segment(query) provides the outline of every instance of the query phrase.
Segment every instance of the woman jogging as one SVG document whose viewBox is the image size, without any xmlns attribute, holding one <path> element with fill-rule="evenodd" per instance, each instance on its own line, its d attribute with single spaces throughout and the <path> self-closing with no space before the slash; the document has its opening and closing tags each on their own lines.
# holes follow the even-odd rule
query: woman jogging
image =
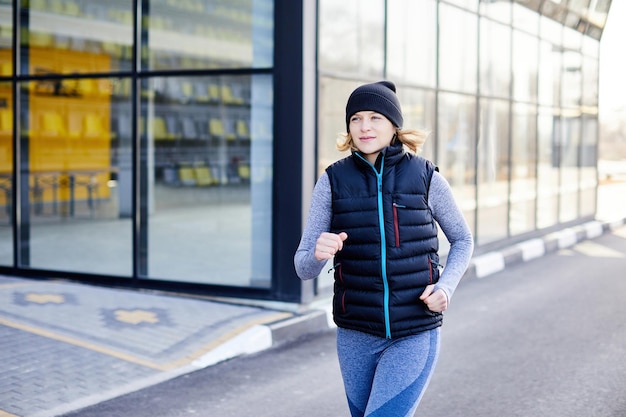
<svg viewBox="0 0 626 417">
<path fill-rule="evenodd" d="M 293 261 L 298 275 L 303 280 L 316 278 L 329 259 L 333 259 L 334 277 L 333 318 L 337 326 L 337 352 L 350 412 L 353 417 L 412 417 L 429 382 L 438 358 L 442 312 L 447 309 L 454 291 L 468 266 L 473 249 L 472 235 L 446 181 L 431 162 L 417 155 L 427 136 L 421 131 L 403 128 L 403 117 L 393 82 L 382 81 L 357 87 L 349 97 L 346 107 L 346 133 L 338 144 L 339 151 L 351 151 L 350 155 L 329 166 L 315 184 L 308 220 Z M 438 225 L 451 244 L 445 268 L 438 261 Z"/>
</svg>

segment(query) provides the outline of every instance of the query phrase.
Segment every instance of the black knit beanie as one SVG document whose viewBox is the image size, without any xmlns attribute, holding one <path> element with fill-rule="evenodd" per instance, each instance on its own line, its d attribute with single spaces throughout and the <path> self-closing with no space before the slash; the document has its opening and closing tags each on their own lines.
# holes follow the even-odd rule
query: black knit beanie
<svg viewBox="0 0 626 417">
<path fill-rule="evenodd" d="M 403 124 L 403 118 L 400 104 L 396 94 L 396 88 L 395 84 L 389 81 L 378 81 L 380 82 L 362 85 L 357 88 L 351 93 L 346 106 L 346 123 L 347 131 L 349 131 L 349 123 L 351 116 L 360 111 L 374 111 L 383 115 L 391 121 L 396 127 L 401 128 Z"/>
</svg>

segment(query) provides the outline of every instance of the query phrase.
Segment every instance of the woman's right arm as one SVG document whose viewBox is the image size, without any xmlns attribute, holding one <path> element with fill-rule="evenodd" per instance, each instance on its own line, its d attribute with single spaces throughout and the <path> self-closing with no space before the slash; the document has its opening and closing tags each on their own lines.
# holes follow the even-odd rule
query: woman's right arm
<svg viewBox="0 0 626 417">
<path fill-rule="evenodd" d="M 326 264 L 327 260 L 318 260 L 315 256 L 316 243 L 321 234 L 330 230 L 332 211 L 332 202 L 330 184 L 327 174 L 324 172 L 317 182 L 313 190 L 311 204 L 307 220 L 300 243 L 294 257 L 294 264 L 297 274 L 301 279 L 306 280 L 315 278 L 319 275 Z"/>
</svg>

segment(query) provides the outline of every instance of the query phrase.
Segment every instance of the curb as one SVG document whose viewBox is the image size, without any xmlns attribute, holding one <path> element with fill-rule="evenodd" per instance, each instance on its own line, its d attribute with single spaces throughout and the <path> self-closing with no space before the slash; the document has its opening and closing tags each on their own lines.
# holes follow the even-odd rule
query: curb
<svg viewBox="0 0 626 417">
<path fill-rule="evenodd" d="M 499 251 L 493 251 L 475 257 L 471 260 L 470 265 L 463 279 L 474 278 L 483 278 L 503 270 L 508 267 L 531 260 L 562 249 L 570 247 L 582 241 L 598 237 L 605 233 L 612 231 L 626 224 L 626 218 L 614 221 L 604 222 L 596 220 L 548 234 L 540 238 L 536 238 L 521 242 Z"/>
</svg>

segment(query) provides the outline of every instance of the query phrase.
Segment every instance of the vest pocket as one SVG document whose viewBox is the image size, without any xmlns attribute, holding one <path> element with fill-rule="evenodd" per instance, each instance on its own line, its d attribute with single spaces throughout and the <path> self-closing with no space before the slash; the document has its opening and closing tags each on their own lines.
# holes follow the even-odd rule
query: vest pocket
<svg viewBox="0 0 626 417">
<path fill-rule="evenodd" d="M 424 231 L 416 231 L 416 226 L 423 226 L 428 224 L 432 221 L 428 215 L 428 207 L 422 195 L 416 195 L 396 194 L 392 198 L 393 235 L 393 239 L 388 243 L 399 249 L 402 242 L 418 240 L 423 238 Z"/>
<path fill-rule="evenodd" d="M 334 272 L 334 276 L 336 281 L 342 283 L 342 285 L 344 281 L 342 271 L 342 264 L 340 263 L 338 263 L 333 266 Z"/>
<path fill-rule="evenodd" d="M 344 286 L 343 287 L 344 281 L 342 271 L 342 265 L 340 262 L 334 265 L 335 288 L 334 301 L 334 311 L 337 313 L 344 314 L 346 310 L 345 306 L 346 290 Z"/>
<path fill-rule="evenodd" d="M 334 296 L 334 314 L 344 314 L 346 311 L 346 289 L 341 287 L 337 287 Z"/>
<path fill-rule="evenodd" d="M 444 266 L 438 263 L 438 257 L 435 253 L 428 256 L 429 274 L 429 284 L 433 284 L 438 282 L 440 274 L 440 268 Z"/>
<path fill-rule="evenodd" d="M 406 206 L 393 202 L 393 219 L 394 229 L 395 243 L 395 247 L 400 247 L 400 236 L 399 229 L 398 210 L 399 208 L 403 209 L 407 207 Z"/>
</svg>

